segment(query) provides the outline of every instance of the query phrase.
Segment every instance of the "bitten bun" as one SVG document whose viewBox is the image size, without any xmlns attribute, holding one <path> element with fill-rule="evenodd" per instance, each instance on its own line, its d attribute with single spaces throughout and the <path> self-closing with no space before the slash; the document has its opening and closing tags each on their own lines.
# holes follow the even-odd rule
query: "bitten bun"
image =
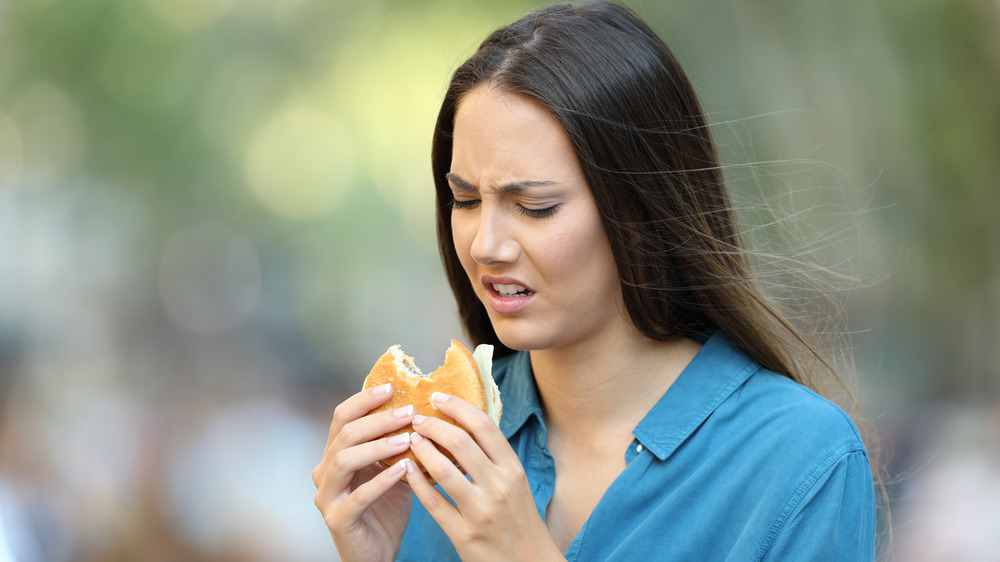
<svg viewBox="0 0 1000 562">
<path fill-rule="evenodd" d="M 453 339 L 445 355 L 444 364 L 425 376 L 415 365 L 412 358 L 404 354 L 399 345 L 393 345 L 377 361 L 364 381 L 363 389 L 392 383 L 393 393 L 390 400 L 370 413 L 413 405 L 416 413 L 435 417 L 461 427 L 457 422 L 441 413 L 431 402 L 431 394 L 438 392 L 460 397 L 489 415 L 494 422 L 499 425 L 502 409 L 499 390 L 492 377 L 492 359 L 493 345 L 479 345 L 473 354 L 459 341 Z M 383 467 L 389 467 L 404 458 L 410 458 L 422 471 L 426 472 L 410 451 L 379 461 Z M 386 434 L 386 437 L 412 431 L 409 426 L 400 430 Z M 447 449 L 438 449 L 461 468 Z"/>
</svg>

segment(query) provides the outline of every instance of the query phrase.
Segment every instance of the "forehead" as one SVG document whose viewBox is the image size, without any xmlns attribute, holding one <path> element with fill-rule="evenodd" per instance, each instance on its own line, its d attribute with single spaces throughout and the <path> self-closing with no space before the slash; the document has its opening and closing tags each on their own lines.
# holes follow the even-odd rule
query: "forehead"
<svg viewBox="0 0 1000 562">
<path fill-rule="evenodd" d="M 558 121 L 547 109 L 530 97 L 509 91 L 499 86 L 489 83 L 482 83 L 471 89 L 460 98 L 456 108 L 456 129 L 459 122 L 471 119 L 482 118 L 490 120 L 512 120 L 508 125 L 518 120 L 527 126 L 559 126 Z"/>
<path fill-rule="evenodd" d="M 452 170 L 467 173 L 503 169 L 512 174 L 526 173 L 539 168 L 555 171 L 579 167 L 570 139 L 554 115 L 531 98 L 508 92 L 488 84 L 482 84 L 472 89 L 461 98 L 456 109 L 452 161 Z"/>
</svg>

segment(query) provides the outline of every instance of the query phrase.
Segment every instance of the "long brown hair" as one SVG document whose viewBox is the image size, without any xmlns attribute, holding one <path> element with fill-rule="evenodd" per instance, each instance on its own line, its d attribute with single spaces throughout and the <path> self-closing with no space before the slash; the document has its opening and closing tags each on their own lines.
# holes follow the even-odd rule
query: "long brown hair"
<svg viewBox="0 0 1000 562">
<path fill-rule="evenodd" d="M 654 340 L 703 335 L 721 330 L 734 344 L 767 369 L 786 376 L 837 401 L 850 411 L 866 440 L 871 438 L 852 392 L 850 352 L 844 341 L 840 302 L 817 277 L 794 266 L 778 273 L 803 291 L 778 296 L 764 289 L 757 277 L 769 257 L 751 251 L 736 222 L 712 135 L 690 81 L 666 44 L 631 10 L 606 1 L 586 4 L 561 3 L 544 7 L 489 35 L 471 57 L 455 71 L 438 116 L 432 145 L 432 163 L 436 192 L 439 249 L 467 334 L 474 343 L 492 343 L 499 357 L 512 352 L 499 339 L 456 254 L 450 225 L 452 192 L 444 175 L 450 171 L 454 115 L 463 95 L 483 82 L 532 99 L 553 113 L 568 134 L 598 206 L 619 273 L 627 313 L 633 325 Z M 887 529 L 891 530 L 891 513 L 876 451 L 868 451 Z M 778 262 L 796 263 L 780 255 Z"/>
<path fill-rule="evenodd" d="M 439 113 L 433 138 L 432 163 L 437 195 L 437 223 L 440 252 L 465 327 L 472 342 L 494 344 L 500 357 L 511 352 L 499 340 L 460 263 L 454 247 L 450 223 L 451 192 L 445 177 L 451 166 L 453 125 L 456 108 L 465 93 L 483 82 L 535 100 L 554 114 L 571 140 L 602 217 L 620 276 L 626 311 L 633 325 L 655 341 L 722 330 L 732 342 L 763 366 L 818 390 L 824 390 L 816 366 L 844 388 L 832 364 L 799 332 L 753 278 L 749 254 L 737 228 L 712 135 L 690 81 L 665 43 L 631 10 L 612 3 L 548 5 L 489 35 L 471 58 L 455 71 Z"/>
</svg>

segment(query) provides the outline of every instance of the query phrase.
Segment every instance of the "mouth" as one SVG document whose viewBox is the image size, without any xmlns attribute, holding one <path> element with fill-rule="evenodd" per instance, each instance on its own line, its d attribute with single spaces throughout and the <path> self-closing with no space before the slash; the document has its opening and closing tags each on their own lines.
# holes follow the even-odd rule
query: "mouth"
<svg viewBox="0 0 1000 562">
<path fill-rule="evenodd" d="M 483 301 L 495 314 L 503 315 L 516 314 L 526 310 L 533 301 L 536 293 L 521 280 L 511 277 L 497 277 L 486 275 L 481 278 L 482 286 L 486 291 Z"/>
<path fill-rule="evenodd" d="M 491 288 L 496 295 L 501 298 L 514 298 L 525 297 L 535 294 L 522 285 L 514 284 L 493 283 L 487 284 L 487 288 Z"/>
</svg>

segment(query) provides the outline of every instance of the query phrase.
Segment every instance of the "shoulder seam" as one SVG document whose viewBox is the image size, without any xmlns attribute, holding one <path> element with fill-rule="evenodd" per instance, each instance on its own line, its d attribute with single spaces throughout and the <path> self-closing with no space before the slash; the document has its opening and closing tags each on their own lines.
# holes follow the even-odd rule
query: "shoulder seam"
<svg viewBox="0 0 1000 562">
<path fill-rule="evenodd" d="M 864 456 L 868 456 L 860 443 L 847 443 L 833 451 L 819 463 L 815 467 L 800 483 L 795 489 L 772 523 L 765 536 L 755 560 L 763 560 L 786 522 L 802 500 L 823 474 L 827 473 L 839 460 L 854 453 L 860 453 Z"/>
</svg>

